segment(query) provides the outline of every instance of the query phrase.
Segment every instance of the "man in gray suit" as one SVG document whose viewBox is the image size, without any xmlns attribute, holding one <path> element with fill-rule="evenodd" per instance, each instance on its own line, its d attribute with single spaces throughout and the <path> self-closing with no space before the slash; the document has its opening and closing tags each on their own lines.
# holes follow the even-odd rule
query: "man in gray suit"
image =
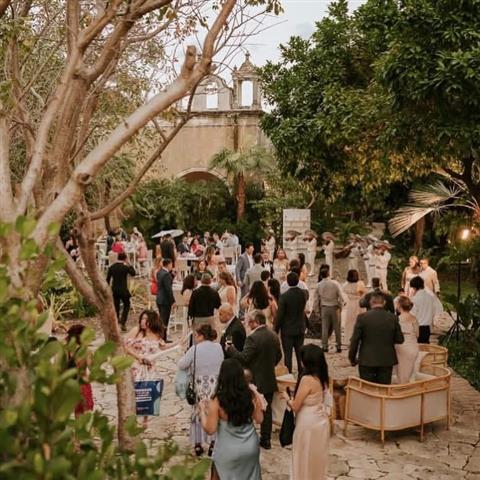
<svg viewBox="0 0 480 480">
<path fill-rule="evenodd" d="M 246 272 L 254 265 L 253 258 L 254 247 L 253 243 L 249 242 L 245 246 L 244 252 L 238 259 L 236 266 L 236 277 L 237 285 L 241 288 L 241 292 L 242 298 L 248 291 L 244 283 Z"/>
<path fill-rule="evenodd" d="M 317 293 L 318 309 L 321 313 L 322 325 L 322 343 L 324 352 L 328 352 L 328 341 L 332 328 L 335 334 L 337 353 L 341 352 L 341 326 L 340 313 L 344 302 L 341 289 L 338 283 L 330 279 L 330 268 L 327 264 L 321 266 L 320 273 L 321 281 L 318 283 L 316 293 Z"/>
<path fill-rule="evenodd" d="M 370 299 L 370 310 L 358 316 L 350 343 L 349 360 L 354 367 L 358 362 L 360 378 L 372 382 L 382 384 L 390 384 L 393 366 L 397 364 L 395 344 L 400 344 L 405 341 L 400 327 L 398 318 L 392 313 L 385 310 L 385 299 L 381 292 L 375 292 Z"/>
<path fill-rule="evenodd" d="M 262 264 L 262 254 L 258 253 L 253 256 L 254 266 L 247 270 L 244 279 L 244 283 L 246 291 L 248 292 L 253 284 L 257 281 L 261 281 L 261 274 L 265 269 Z"/>
</svg>

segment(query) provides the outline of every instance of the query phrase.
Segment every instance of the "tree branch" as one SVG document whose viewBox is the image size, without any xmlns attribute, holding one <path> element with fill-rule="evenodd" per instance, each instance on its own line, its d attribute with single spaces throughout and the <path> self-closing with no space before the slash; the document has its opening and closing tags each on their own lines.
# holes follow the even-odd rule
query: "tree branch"
<svg viewBox="0 0 480 480">
<path fill-rule="evenodd" d="M 215 40 L 237 0 L 227 0 L 223 5 L 219 14 L 206 37 L 204 45 L 204 53 L 199 64 L 195 66 L 196 47 L 188 47 L 184 64 L 181 75 L 163 91 L 154 96 L 150 101 L 140 107 L 114 129 L 102 143 L 92 150 L 76 168 L 64 188 L 48 207 L 39 219 L 32 235 L 39 245 L 43 245 L 48 238 L 48 226 L 63 219 L 65 215 L 81 198 L 83 192 L 95 176 L 121 147 L 144 126 L 160 113 L 179 100 L 205 77 L 210 71 Z"/>
<path fill-rule="evenodd" d="M 99 210 L 91 214 L 91 221 L 105 217 L 132 195 L 145 175 L 157 159 L 159 159 L 167 147 L 173 139 L 193 115 L 189 114 L 184 116 L 182 119 L 164 139 L 142 167 L 140 171 L 126 190 L 119 195 L 116 199 L 106 206 Z"/>
<path fill-rule="evenodd" d="M 12 222 L 14 215 L 13 198 L 13 194 L 11 182 L 11 176 L 9 162 L 9 155 L 10 143 L 9 126 L 6 117 L 0 115 L 0 197 L 2 200 L 2 206 L 0 209 L 0 219 L 4 222 Z"/>
<path fill-rule="evenodd" d="M 60 237 L 57 242 L 57 247 L 64 257 L 66 262 L 64 268 L 74 286 L 86 300 L 89 303 L 98 309 L 101 307 L 97 299 L 95 291 L 91 285 L 88 282 L 80 269 L 73 259 L 65 249 Z"/>
</svg>

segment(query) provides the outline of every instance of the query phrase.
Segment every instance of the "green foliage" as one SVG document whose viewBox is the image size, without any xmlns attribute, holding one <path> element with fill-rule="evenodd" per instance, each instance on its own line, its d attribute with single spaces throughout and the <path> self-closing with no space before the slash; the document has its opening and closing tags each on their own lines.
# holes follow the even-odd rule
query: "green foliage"
<svg viewBox="0 0 480 480">
<path fill-rule="evenodd" d="M 87 347 L 96 337 L 92 329 L 86 329 L 82 334 L 80 348 L 72 341 L 68 345 L 60 341 L 50 341 L 38 329 L 47 320 L 47 313 L 38 314 L 36 299 L 29 299 L 23 290 L 14 288 L 5 265 L 0 263 L 0 395 L 0 447 L 2 454 L 0 477 L 5 480 L 70 479 L 90 480 L 143 478 L 148 479 L 178 479 L 203 480 L 209 465 L 208 460 L 197 463 L 186 458 L 176 465 L 170 465 L 173 458 L 179 453 L 176 446 L 168 442 L 151 452 L 140 440 L 133 455 L 119 451 L 115 439 L 115 430 L 107 417 L 98 411 L 86 413 L 74 419 L 73 412 L 81 397 L 79 379 L 88 376 L 89 381 L 113 385 L 132 362 L 132 358 L 116 355 L 116 346 L 110 343 L 100 346 L 92 356 Z M 17 230 L 29 231 L 23 218 L 16 226 Z M 74 358 L 75 368 L 69 368 L 68 358 Z M 31 252 L 25 261 L 31 261 L 36 254 Z M 135 420 L 131 419 L 130 431 L 135 430 Z M 4 232 L 6 227 L 0 224 L 0 231 Z M 55 272 L 49 272 L 48 276 L 53 277 Z"/>
<path fill-rule="evenodd" d="M 41 296 L 46 306 L 53 314 L 55 320 L 62 320 L 74 318 L 77 319 L 94 316 L 97 311 L 90 304 L 89 305 L 74 287 L 68 275 L 63 271 L 55 271 L 54 278 L 45 283 L 42 289 Z"/>
<path fill-rule="evenodd" d="M 216 182 L 198 181 L 191 183 L 181 180 L 152 180 L 142 185 L 136 193 L 132 196 L 126 209 L 128 216 L 124 223 L 128 229 L 136 225 L 148 239 L 162 229 L 177 228 L 199 232 L 207 230 L 217 230 L 216 225 L 221 221 L 231 224 L 234 220 L 234 209 L 233 200 L 226 186 L 220 181 Z"/>
<path fill-rule="evenodd" d="M 292 37 L 287 45 L 281 46 L 282 58 L 277 64 L 269 62 L 261 71 L 264 91 L 273 108 L 263 119 L 262 126 L 273 142 L 282 170 L 311 185 L 329 202 L 342 202 L 342 198 L 355 197 L 354 211 L 372 198 L 387 198 L 390 185 L 396 182 L 405 185 L 428 174 L 441 164 L 459 172 L 476 163 L 480 137 L 480 40 L 480 3 L 475 0 L 456 2 L 448 0 L 409 0 L 404 2 L 368 0 L 353 13 L 349 15 L 346 0 L 332 2 L 327 17 L 318 22 L 316 30 L 309 40 Z M 476 180 L 466 173 L 464 182 L 476 185 Z"/>
<path fill-rule="evenodd" d="M 447 296 L 445 306 L 449 314 L 456 311 L 461 323 L 461 328 L 458 334 L 454 333 L 450 336 L 445 336 L 442 340 L 443 345 L 449 349 L 449 364 L 461 375 L 465 378 L 476 388 L 480 391 L 480 296 L 471 294 L 458 302 L 455 295 Z"/>
<path fill-rule="evenodd" d="M 283 209 L 290 208 L 306 208 L 312 199 L 312 197 L 306 189 L 299 188 L 298 181 L 290 175 L 282 175 L 276 167 L 265 174 L 265 187 L 264 194 L 258 200 L 250 200 L 249 205 L 257 212 L 263 228 L 271 227 L 279 237 L 281 235 L 283 216 Z"/>
</svg>

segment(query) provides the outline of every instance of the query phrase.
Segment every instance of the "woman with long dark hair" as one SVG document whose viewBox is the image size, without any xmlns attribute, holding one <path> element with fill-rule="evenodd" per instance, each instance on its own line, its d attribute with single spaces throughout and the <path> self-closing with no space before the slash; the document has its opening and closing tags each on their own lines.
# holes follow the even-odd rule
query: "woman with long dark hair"
<svg viewBox="0 0 480 480">
<path fill-rule="evenodd" d="M 212 435 L 216 432 L 217 436 L 213 456 L 215 468 L 221 480 L 261 480 L 259 439 L 254 426 L 254 422 L 260 424 L 263 420 L 262 403 L 258 396 L 249 386 L 245 377 L 243 368 L 237 359 L 225 359 L 220 369 L 216 391 L 211 401 L 200 403 L 200 414 L 202 425 L 206 432 Z"/>
<path fill-rule="evenodd" d="M 126 336 L 125 341 L 125 348 L 128 354 L 134 358 L 134 362 L 131 367 L 133 378 L 135 382 L 139 381 L 158 380 L 162 378 L 162 374 L 158 369 L 156 365 L 155 359 L 162 350 L 166 350 L 175 347 L 185 339 L 183 339 L 179 342 L 167 344 L 164 340 L 165 327 L 157 312 L 153 310 L 144 310 L 139 317 L 138 325 L 131 330 Z M 144 416 L 143 422 L 145 428 L 147 425 L 148 417 Z"/>
<path fill-rule="evenodd" d="M 189 274 L 184 278 L 182 286 L 181 293 L 183 299 L 183 303 L 188 306 L 192 293 L 195 288 L 195 276 L 191 274 Z"/>
<path fill-rule="evenodd" d="M 264 283 L 260 280 L 253 283 L 248 293 L 241 301 L 240 307 L 247 311 L 247 315 L 254 311 L 259 311 L 263 313 L 267 320 L 267 326 L 272 328 L 275 314 L 276 314 L 277 306 L 275 299 L 270 295 Z"/>
<path fill-rule="evenodd" d="M 297 384 L 294 399 L 285 394 L 287 405 L 295 414 L 295 429 L 293 438 L 291 480 L 301 480 L 310 479 L 321 480 L 325 479 L 328 456 L 328 447 L 330 427 L 327 409 L 324 403 L 326 396 L 331 397 L 328 390 L 329 382 L 328 368 L 323 351 L 318 345 L 309 344 L 302 347 L 300 356 L 302 368 L 302 374 Z"/>
</svg>

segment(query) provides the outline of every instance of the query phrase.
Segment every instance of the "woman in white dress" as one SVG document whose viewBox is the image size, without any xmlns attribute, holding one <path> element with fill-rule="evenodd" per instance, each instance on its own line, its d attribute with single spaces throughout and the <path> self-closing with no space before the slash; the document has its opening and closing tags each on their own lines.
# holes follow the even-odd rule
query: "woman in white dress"
<svg viewBox="0 0 480 480">
<path fill-rule="evenodd" d="M 413 303 L 410 298 L 404 296 L 400 296 L 397 303 L 397 307 L 400 313 L 399 318 L 400 327 L 404 336 L 404 343 L 395 345 L 398 363 L 394 369 L 399 384 L 409 383 L 414 370 L 415 363 L 419 352 L 417 339 L 419 334 L 419 326 L 416 318 L 409 312 L 413 307 Z"/>
<path fill-rule="evenodd" d="M 411 256 L 409 259 L 409 265 L 405 268 L 403 272 L 401 281 L 401 285 L 406 296 L 411 297 L 414 293 L 410 288 L 410 280 L 416 276 L 420 275 L 421 270 L 419 260 L 417 256 Z"/>
<path fill-rule="evenodd" d="M 348 271 L 347 276 L 347 281 L 342 286 L 342 290 L 347 300 L 346 302 L 344 322 L 344 344 L 349 345 L 350 341 L 358 315 L 364 311 L 359 305 L 360 297 L 361 299 L 367 290 L 363 281 L 359 280 L 359 275 L 358 271 L 353 269 Z"/>
<path fill-rule="evenodd" d="M 265 250 L 268 252 L 268 261 L 273 262 L 276 245 L 276 241 L 274 235 L 272 231 L 270 231 L 267 237 L 264 241 Z"/>
<path fill-rule="evenodd" d="M 231 305 L 236 316 L 238 314 L 238 310 L 237 289 L 235 282 L 232 275 L 228 272 L 220 272 L 218 280 L 220 287 L 218 291 L 222 304 L 227 303 Z"/>
</svg>

